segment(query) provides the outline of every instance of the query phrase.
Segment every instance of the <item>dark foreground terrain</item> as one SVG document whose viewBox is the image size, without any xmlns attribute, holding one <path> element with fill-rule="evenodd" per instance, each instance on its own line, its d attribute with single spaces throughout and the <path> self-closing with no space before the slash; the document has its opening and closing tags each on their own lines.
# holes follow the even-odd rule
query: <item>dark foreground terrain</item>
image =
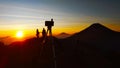
<svg viewBox="0 0 120 68">
<path fill-rule="evenodd" d="M 10 46 L 5 46 L 1 41 L 0 46 L 0 68 L 54 68 L 54 60 L 56 60 L 57 66 L 57 68 L 120 68 L 120 33 L 118 32 L 113 31 L 104 26 L 100 24 L 97 23 L 90 26 L 84 30 L 73 35 L 67 38 L 63 39 L 58 39 L 54 37 L 53 38 L 53 44 L 51 45 L 49 37 L 48 36 L 45 43 L 42 43 L 43 39 L 44 38 L 34 38 L 28 39 L 22 42 L 15 42 L 9 45 Z M 55 48 L 55 50 L 56 58 L 53 58 L 52 46 L 53 45 Z"/>
</svg>

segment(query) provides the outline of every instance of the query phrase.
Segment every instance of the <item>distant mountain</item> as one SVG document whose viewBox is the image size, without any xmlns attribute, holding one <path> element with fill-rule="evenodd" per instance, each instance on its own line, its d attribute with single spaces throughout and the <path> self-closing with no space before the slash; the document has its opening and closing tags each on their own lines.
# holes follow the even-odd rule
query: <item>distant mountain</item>
<svg viewBox="0 0 120 68">
<path fill-rule="evenodd" d="M 11 43 L 16 41 L 16 39 L 10 36 L 6 36 L 4 37 L 0 37 L 0 39 L 3 43 L 4 42 L 5 45 L 9 45 Z"/>
<path fill-rule="evenodd" d="M 110 48 L 115 50 L 119 50 L 120 46 L 119 47 L 120 43 L 119 41 L 120 39 L 120 32 L 118 32 L 114 31 L 103 25 L 99 23 L 95 23 L 91 25 L 87 28 L 82 31 L 79 32 L 67 38 L 66 38 L 69 42 L 71 40 L 73 43 L 73 45 L 76 41 L 77 40 L 81 42 L 89 43 L 92 44 L 90 43 L 97 45 L 98 46 L 102 46 L 106 48 Z"/>
<path fill-rule="evenodd" d="M 71 35 L 64 32 L 61 33 L 56 36 L 58 38 L 66 38 L 70 36 L 71 36 Z"/>
<path fill-rule="evenodd" d="M 97 35 L 101 35 L 112 34 L 116 33 L 116 32 L 103 25 L 99 23 L 95 23 L 89 26 L 89 27 L 78 33 L 75 34 L 77 35 L 81 34 L 85 34 L 92 35 L 90 34 Z"/>
<path fill-rule="evenodd" d="M 98 38 L 96 39 L 101 38 L 103 38 L 104 36 L 104 38 L 109 36 L 118 35 L 120 34 L 120 32 L 116 32 L 103 25 L 99 23 L 95 23 L 91 25 L 87 28 L 82 31 L 79 32 L 74 34 L 74 35 L 71 36 L 71 38 L 77 36 L 77 38 L 83 39 L 81 38 L 85 39 L 85 37 L 87 41 L 87 39 L 91 39 Z"/>
<path fill-rule="evenodd" d="M 0 40 L 5 39 L 10 37 L 11 36 L 7 36 L 3 37 L 0 37 Z"/>
</svg>

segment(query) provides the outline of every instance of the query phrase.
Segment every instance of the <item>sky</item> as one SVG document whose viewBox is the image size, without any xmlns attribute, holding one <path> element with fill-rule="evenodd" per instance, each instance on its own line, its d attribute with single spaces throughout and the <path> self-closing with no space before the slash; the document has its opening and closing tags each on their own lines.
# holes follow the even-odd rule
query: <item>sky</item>
<svg viewBox="0 0 120 68">
<path fill-rule="evenodd" d="M 84 29 L 93 23 L 95 23 L 97 22 L 102 24 L 116 31 L 120 31 L 120 0 L 0 0 L 0 36 L 14 36 L 17 31 L 24 31 L 25 35 L 28 36 L 35 36 L 36 29 L 38 28 L 41 33 L 42 29 L 43 28 L 47 28 L 43 25 L 46 20 L 50 21 L 52 17 L 54 19 L 55 25 L 53 28 L 53 34 L 58 34 L 62 32 L 65 32 L 71 34 L 78 32 Z"/>
</svg>

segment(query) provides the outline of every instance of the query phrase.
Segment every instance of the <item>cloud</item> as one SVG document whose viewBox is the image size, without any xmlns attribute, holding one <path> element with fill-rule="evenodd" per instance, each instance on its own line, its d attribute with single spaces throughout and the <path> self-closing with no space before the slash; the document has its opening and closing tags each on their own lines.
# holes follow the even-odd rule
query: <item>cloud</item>
<svg viewBox="0 0 120 68">
<path fill-rule="evenodd" d="M 12 16 L 12 17 L 14 16 L 14 17 L 35 17 L 36 18 L 35 16 L 62 16 L 62 15 L 65 15 L 65 13 L 60 11 L 59 10 L 57 11 L 57 9 L 54 8 L 48 7 L 47 6 L 43 6 L 41 5 L 42 7 L 39 7 L 39 8 L 33 8 L 33 7 L 32 8 L 31 7 L 28 8 L 28 7 L 19 7 L 19 6 L 15 6 L 15 5 L 0 5 L 0 8 L 1 10 L 0 10 L 0 16 L 3 16 L 4 13 L 4 16 Z M 18 16 L 19 15 L 19 16 Z M 21 16 L 20 15 L 21 15 Z M 23 16 L 22 16 L 23 15 Z"/>
</svg>

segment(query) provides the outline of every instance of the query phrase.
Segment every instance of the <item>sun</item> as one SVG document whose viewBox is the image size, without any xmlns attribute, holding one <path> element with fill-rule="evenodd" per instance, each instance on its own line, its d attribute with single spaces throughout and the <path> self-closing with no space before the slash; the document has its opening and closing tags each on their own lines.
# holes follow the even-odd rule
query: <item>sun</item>
<svg viewBox="0 0 120 68">
<path fill-rule="evenodd" d="M 23 35 L 23 31 L 18 31 L 16 34 L 17 39 L 18 38 L 22 38 L 24 34 Z"/>
</svg>

